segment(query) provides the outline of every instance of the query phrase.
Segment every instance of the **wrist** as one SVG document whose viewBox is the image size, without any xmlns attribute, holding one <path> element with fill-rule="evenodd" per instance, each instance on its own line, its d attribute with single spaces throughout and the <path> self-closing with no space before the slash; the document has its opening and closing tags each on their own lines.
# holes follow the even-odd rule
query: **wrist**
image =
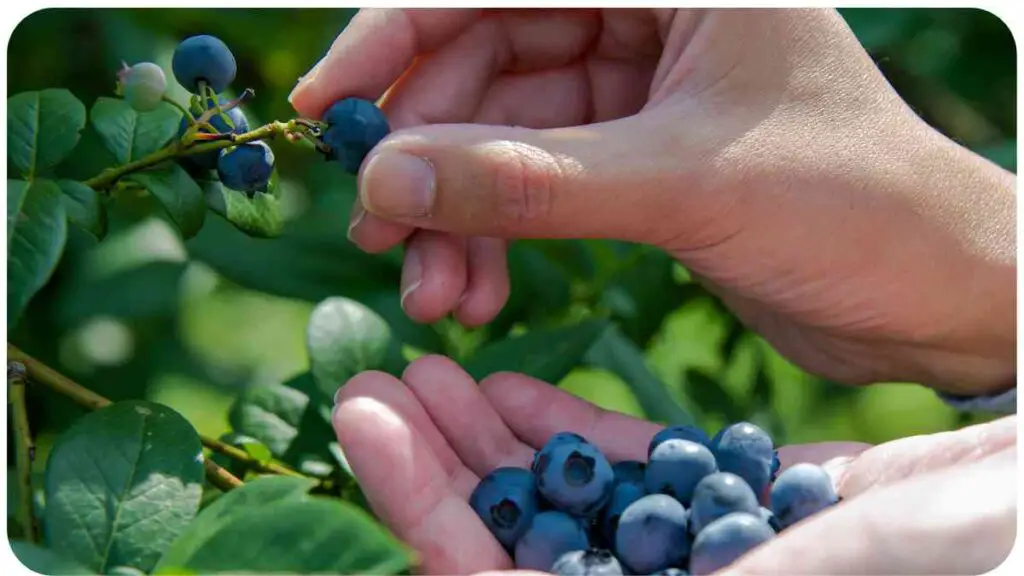
<svg viewBox="0 0 1024 576">
<path fill-rule="evenodd" d="M 998 394 L 1016 386 L 1016 214 L 1015 179 L 1013 175 L 946 138 L 914 115 L 911 120 L 915 125 L 904 133 L 921 143 L 915 147 L 904 141 L 903 150 L 908 151 L 906 165 L 914 167 L 913 171 L 897 177 L 893 183 L 898 194 L 920 214 L 919 226 L 908 230 L 910 234 L 921 235 L 932 247 L 931 259 L 918 262 L 920 269 L 946 270 L 947 282 L 921 286 L 923 302 L 940 303 L 929 307 L 939 318 L 927 320 L 917 332 L 916 352 L 909 355 L 908 370 L 921 376 L 918 381 L 939 391 L 960 396 L 977 396 Z M 915 282 L 914 274 L 908 274 L 908 281 Z"/>
</svg>

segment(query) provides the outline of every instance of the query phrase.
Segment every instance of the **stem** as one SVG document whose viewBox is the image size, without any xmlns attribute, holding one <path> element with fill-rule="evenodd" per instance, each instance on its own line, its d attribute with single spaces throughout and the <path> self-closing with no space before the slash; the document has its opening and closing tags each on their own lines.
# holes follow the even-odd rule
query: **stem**
<svg viewBox="0 0 1024 576">
<path fill-rule="evenodd" d="M 187 121 L 190 126 L 196 122 L 191 112 L 175 100 L 171 98 L 166 95 L 165 94 L 162 98 L 163 101 L 172 105 L 182 112 Z"/>
<path fill-rule="evenodd" d="M 23 364 L 32 380 L 46 386 L 71 399 L 83 407 L 92 410 L 104 407 L 112 403 L 109 400 L 74 382 L 38 360 L 30 356 L 8 342 L 8 361 L 15 361 Z M 256 472 L 302 477 L 306 476 L 286 466 L 272 462 L 264 462 L 249 455 L 242 450 L 214 438 L 200 435 L 202 445 L 212 451 L 238 460 Z M 219 480 L 209 479 L 214 483 L 225 480 L 229 477 L 242 482 L 226 471 L 212 471 L 212 467 L 221 468 L 207 458 L 206 463 L 208 477 L 212 473 L 219 475 Z"/>
<path fill-rule="evenodd" d="M 204 459 L 204 464 L 206 471 L 206 476 L 210 483 L 223 491 L 229 491 L 244 484 L 241 480 L 209 459 Z"/>
<path fill-rule="evenodd" d="M 8 362 L 8 378 L 10 401 L 13 406 L 13 423 L 16 445 L 16 469 L 19 492 L 18 517 L 26 539 L 31 542 L 40 542 L 40 529 L 33 509 L 32 464 L 34 459 L 35 449 L 31 433 L 25 398 L 25 386 L 27 378 L 27 369 L 22 362 Z"/>
<path fill-rule="evenodd" d="M 238 144 L 270 138 L 291 129 L 291 124 L 283 122 L 273 122 L 249 132 L 233 136 L 230 140 L 209 142 L 183 147 L 178 143 L 174 143 L 150 155 L 119 167 L 107 170 L 83 183 L 99 192 L 103 192 L 111 186 L 119 179 L 129 174 L 140 171 L 177 157 L 185 156 L 223 149 Z"/>
</svg>

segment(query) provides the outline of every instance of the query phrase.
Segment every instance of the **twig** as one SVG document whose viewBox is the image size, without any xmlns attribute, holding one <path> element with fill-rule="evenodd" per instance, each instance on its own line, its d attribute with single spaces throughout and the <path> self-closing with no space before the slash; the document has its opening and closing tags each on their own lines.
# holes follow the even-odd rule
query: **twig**
<svg viewBox="0 0 1024 576">
<path fill-rule="evenodd" d="M 83 183 L 99 192 L 103 192 L 111 186 L 119 179 L 129 174 L 157 165 L 174 158 L 219 150 L 238 144 L 270 138 L 294 129 L 294 124 L 290 122 L 273 122 L 243 134 L 235 135 L 231 139 L 184 146 L 176 142 L 150 155 L 133 162 L 105 171 Z"/>
<path fill-rule="evenodd" d="M 189 126 L 194 125 L 196 121 L 191 112 L 175 100 L 165 94 L 162 98 L 163 101 L 170 104 L 176 108 L 181 111 Z"/>
<path fill-rule="evenodd" d="M 204 464 L 206 471 L 206 476 L 210 483 L 223 491 L 228 491 L 243 485 L 241 480 L 209 459 L 205 459 Z"/>
<path fill-rule="evenodd" d="M 22 365 L 31 380 L 44 385 L 65 396 L 70 398 L 82 407 L 93 410 L 110 405 L 111 401 L 74 382 L 8 342 L 7 349 L 9 363 L 13 362 Z M 256 470 L 270 473 L 305 476 L 295 471 L 274 463 L 266 463 L 252 457 L 243 451 L 218 440 L 201 435 L 199 436 L 204 446 L 214 451 L 239 460 Z M 209 459 L 205 459 L 207 476 L 211 482 L 223 490 L 243 484 L 240 480 Z"/>
<path fill-rule="evenodd" d="M 16 469 L 19 491 L 18 516 L 25 538 L 31 542 L 40 542 L 40 532 L 33 505 L 34 494 L 32 484 L 32 466 L 35 450 L 30 428 L 25 398 L 25 386 L 27 378 L 27 370 L 23 362 L 8 362 L 8 378 L 10 401 L 13 406 L 13 421 L 16 444 Z"/>
</svg>

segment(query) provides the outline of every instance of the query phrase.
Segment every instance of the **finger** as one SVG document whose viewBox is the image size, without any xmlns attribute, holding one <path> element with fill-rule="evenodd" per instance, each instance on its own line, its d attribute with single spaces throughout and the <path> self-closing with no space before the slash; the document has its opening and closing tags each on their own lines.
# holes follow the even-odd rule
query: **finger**
<svg viewBox="0 0 1024 576">
<path fill-rule="evenodd" d="M 784 446 L 778 448 L 781 472 L 796 464 L 803 463 L 811 463 L 820 465 L 828 472 L 835 486 L 840 486 L 850 463 L 854 461 L 863 452 L 871 448 L 870 444 L 855 442 L 822 442 L 818 443 Z"/>
<path fill-rule="evenodd" d="M 416 396 L 440 431 L 452 446 L 462 462 L 480 477 L 501 466 L 529 467 L 534 451 L 516 438 L 495 411 L 472 378 L 452 360 L 441 356 L 428 356 L 419 359 L 409 365 L 402 378 Z"/>
<path fill-rule="evenodd" d="M 475 237 L 468 239 L 467 251 L 467 285 L 455 311 L 455 318 L 464 326 L 481 326 L 493 320 L 507 302 L 510 292 L 510 283 L 507 259 L 507 245 L 504 240 L 492 238 Z"/>
<path fill-rule="evenodd" d="M 360 10 L 335 41 L 325 57 L 302 78 L 289 97 L 294 108 L 303 116 L 318 118 L 331 103 L 345 97 L 360 97 L 376 101 L 407 70 L 417 56 L 435 50 L 470 26 L 479 17 L 480 9 L 415 10 L 390 8 Z"/>
<path fill-rule="evenodd" d="M 470 471 L 465 468 L 455 452 L 431 420 L 429 415 L 413 393 L 400 381 L 392 376 L 383 373 L 370 371 L 355 376 L 337 391 L 335 401 L 337 406 L 361 399 L 385 406 L 398 417 L 411 433 L 421 438 L 430 453 L 439 465 L 444 478 L 460 482 L 459 491 L 464 491 L 467 486 L 471 487 L 476 480 Z M 352 429 L 351 422 L 342 419 L 335 414 L 334 425 L 339 431 L 346 430 L 346 437 L 354 440 L 356 445 L 361 446 L 372 439 L 363 438 L 376 432 L 372 429 Z M 380 491 L 383 499 L 395 498 L 399 495 L 386 490 L 387 483 L 370 485 L 371 490 Z M 367 473 L 378 474 L 375 461 L 367 460 Z"/>
<path fill-rule="evenodd" d="M 411 318 L 424 323 L 436 322 L 451 312 L 456 306 L 466 286 L 466 240 L 462 237 L 436 231 L 420 230 L 411 236 L 407 244 L 401 282 L 401 304 L 403 309 Z"/>
<path fill-rule="evenodd" d="M 385 252 L 404 242 L 415 229 L 409 226 L 386 220 L 365 211 L 358 199 L 354 203 L 347 235 L 348 239 L 354 243 L 363 251 L 373 254 Z"/>
<path fill-rule="evenodd" d="M 1016 537 L 1016 454 L 1012 447 L 970 464 L 933 471 L 861 494 L 789 528 L 772 541 L 754 550 L 720 574 L 981 574 L 992 570 L 1008 556 Z"/>
<path fill-rule="evenodd" d="M 665 132 L 664 125 L 673 121 L 668 112 L 651 112 L 621 120 L 584 127 L 537 131 L 528 129 L 474 125 L 433 125 L 397 132 L 380 144 L 364 163 L 360 176 L 360 198 L 367 211 L 408 225 L 468 235 L 507 238 L 611 238 L 659 244 L 687 229 L 696 236 L 708 227 L 705 219 L 722 210 L 727 199 L 696 190 L 681 194 L 693 168 L 677 137 Z"/>
<path fill-rule="evenodd" d="M 405 388 L 396 380 L 381 373 L 364 373 L 351 381 L 343 390 L 333 417 L 340 444 L 374 511 L 399 537 L 419 553 L 425 573 L 457 574 L 511 567 L 511 560 L 468 505 L 465 494 L 454 489 L 447 473 L 424 434 L 410 424 L 407 402 L 398 390 Z M 450 534 L 459 534 L 461 538 L 451 539 Z M 473 478 L 468 471 L 464 478 Z"/>
<path fill-rule="evenodd" d="M 561 68 L 578 59 L 592 42 L 600 27 L 600 16 L 592 11 L 545 11 L 542 16 L 534 11 L 500 11 L 478 20 L 457 38 L 434 53 L 419 60 L 390 90 L 381 106 L 397 128 L 437 123 L 465 123 L 476 118 L 493 83 L 503 77 L 502 72 L 515 71 L 514 76 L 534 76 L 526 73 Z M 582 110 L 587 112 L 589 95 L 583 97 L 583 107 L 568 107 L 564 85 L 553 85 L 545 94 L 531 93 L 528 99 L 516 102 L 512 108 L 528 114 L 535 110 L 554 110 L 547 113 L 564 119 L 553 125 L 567 125 Z M 576 83 L 586 88 L 586 78 Z M 540 127 L 525 122 L 520 125 Z"/>
<path fill-rule="evenodd" d="M 534 448 L 539 448 L 555 433 L 564 431 L 575 432 L 600 448 L 610 461 L 635 460 L 645 461 L 647 446 L 651 439 L 662 427 L 656 424 L 602 409 L 547 383 L 520 374 L 498 373 L 488 377 L 480 383 L 480 389 L 515 435 Z"/>
<path fill-rule="evenodd" d="M 839 486 L 844 495 L 853 496 L 877 487 L 887 485 L 926 471 L 939 470 L 961 465 L 978 460 L 1016 445 L 1017 438 L 1016 415 L 986 423 L 967 427 L 954 431 L 898 439 L 866 450 L 845 470 Z"/>
</svg>

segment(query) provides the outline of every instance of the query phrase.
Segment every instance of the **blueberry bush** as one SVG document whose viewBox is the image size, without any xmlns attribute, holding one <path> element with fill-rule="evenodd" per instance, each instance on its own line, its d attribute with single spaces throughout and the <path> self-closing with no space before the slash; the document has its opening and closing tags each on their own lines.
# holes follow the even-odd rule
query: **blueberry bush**
<svg viewBox="0 0 1024 576">
<path fill-rule="evenodd" d="M 616 463 L 595 471 L 603 486 L 596 496 L 554 483 L 539 500 L 535 470 L 508 470 L 481 486 L 472 503 L 501 541 L 544 557 L 545 532 L 529 536 L 508 505 L 492 512 L 490 499 L 503 494 L 575 546 L 597 534 L 600 547 L 556 558 L 568 573 L 583 566 L 596 573 L 666 564 L 663 557 L 622 557 L 604 539 L 623 518 L 658 516 L 666 531 L 676 530 L 669 501 L 630 508 L 637 502 L 697 498 L 706 490 L 740 490 L 732 484 L 700 488 L 697 478 L 743 461 L 724 438 L 705 435 L 741 421 L 767 433 L 773 445 L 836 439 L 876 442 L 972 424 L 985 416 L 956 414 L 918 385 L 897 382 L 859 390 L 820 380 L 795 368 L 740 323 L 668 256 L 643 246 L 607 241 L 522 241 L 510 246 L 511 298 L 496 320 L 472 331 L 448 319 L 427 326 L 411 322 L 399 307 L 400 250 L 372 257 L 357 250 L 344 238 L 359 165 L 368 150 L 388 133 L 387 120 L 373 102 L 351 98 L 337 103 L 321 118 L 296 118 L 286 95 L 352 16 L 353 10 L 225 9 L 50 10 L 32 13 L 13 31 L 8 50 L 8 535 L 21 562 L 42 574 L 275 572 L 406 573 L 416 570 L 416 557 L 373 516 L 328 422 L 336 384 L 365 369 L 399 373 L 415 357 L 434 352 L 452 356 L 478 378 L 499 370 L 526 372 L 604 407 L 671 426 L 652 442 L 649 463 Z M 1014 41 L 999 19 L 981 10 L 843 10 L 848 21 L 895 87 L 925 119 L 969 148 L 1016 169 Z M 770 480 L 737 466 L 735 476 L 760 491 L 758 512 L 747 501 L 739 519 L 709 518 L 707 535 L 689 553 L 714 562 L 828 503 L 813 468 Z M 581 534 L 548 500 L 596 516 Z M 553 446 L 551 457 L 600 460 L 595 453 Z"/>
</svg>

